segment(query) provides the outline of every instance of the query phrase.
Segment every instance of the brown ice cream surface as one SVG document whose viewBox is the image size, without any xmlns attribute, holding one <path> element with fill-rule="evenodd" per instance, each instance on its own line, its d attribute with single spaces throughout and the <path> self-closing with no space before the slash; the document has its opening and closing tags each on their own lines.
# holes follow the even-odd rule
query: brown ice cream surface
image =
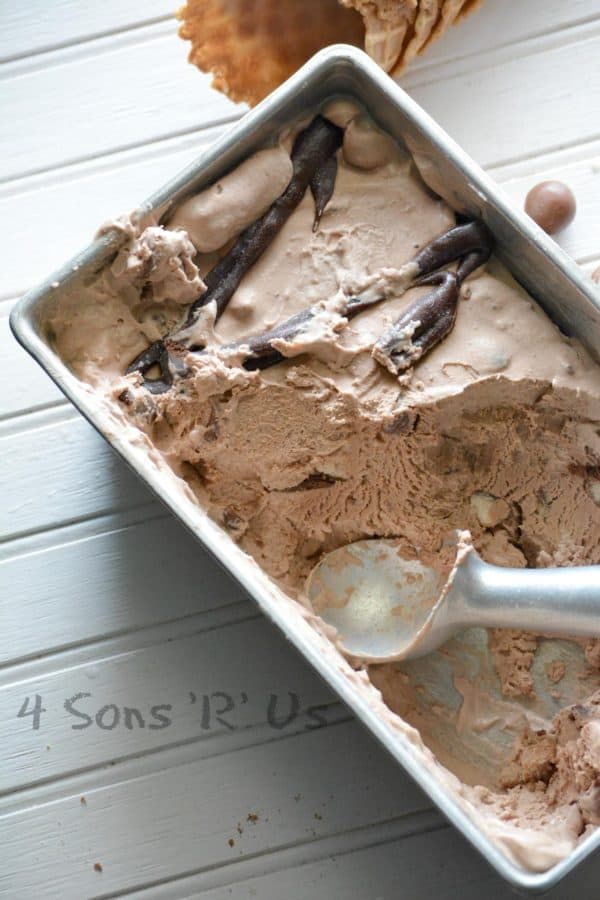
<svg viewBox="0 0 600 900">
<path fill-rule="evenodd" d="M 314 202 L 309 191 L 265 253 L 246 276 L 217 323 L 209 303 L 195 328 L 208 350 L 184 356 L 190 371 L 163 394 L 150 395 L 138 374 L 123 376 L 127 364 L 151 342 L 182 323 L 185 307 L 205 289 L 201 280 L 242 228 L 264 211 L 265 152 L 273 162 L 279 192 L 290 178 L 289 139 L 253 158 L 179 209 L 164 226 L 134 227 L 130 242 L 82 299 L 80 291 L 63 297 L 51 320 L 58 350 L 117 422 L 124 423 L 163 469 L 168 463 L 185 489 L 280 588 L 282 601 L 294 597 L 319 633 L 335 637 L 309 610 L 302 592 L 305 578 L 324 552 L 370 536 L 398 539 L 419 553 L 437 554 L 452 529 L 468 529 L 481 556 L 491 563 L 521 567 L 600 563 L 600 369 L 579 343 L 564 336 L 494 256 L 462 285 L 455 328 L 405 375 L 395 377 L 371 357 L 373 344 L 424 287 L 407 288 L 413 271 L 407 265 L 420 247 L 455 224 L 454 212 L 424 185 L 410 157 L 343 102 L 327 112 L 346 128 L 334 193 L 317 230 L 313 232 Z M 516 632 L 470 629 L 424 660 L 367 667 L 340 665 L 375 709 L 413 744 L 439 780 L 449 786 L 468 813 L 524 867 L 542 871 L 563 858 L 598 821 L 600 773 L 600 680 L 598 643 L 548 639 Z M 265 371 L 246 371 L 226 346 L 271 328 L 310 305 L 321 305 L 308 331 L 278 347 L 289 359 Z M 388 298 L 347 322 L 343 299 L 366 289 Z"/>
</svg>

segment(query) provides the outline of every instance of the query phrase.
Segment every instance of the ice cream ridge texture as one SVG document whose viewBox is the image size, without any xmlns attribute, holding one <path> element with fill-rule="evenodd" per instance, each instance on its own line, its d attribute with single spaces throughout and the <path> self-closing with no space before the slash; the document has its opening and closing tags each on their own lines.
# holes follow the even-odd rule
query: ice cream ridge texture
<svg viewBox="0 0 600 900">
<path fill-rule="evenodd" d="M 600 563 L 600 369 L 582 346 L 562 333 L 494 256 L 492 236 L 481 222 L 463 220 L 424 184 L 413 159 L 357 106 L 340 98 L 296 125 L 213 184 L 180 204 L 163 223 L 124 222 L 128 240 L 83 298 L 66 294 L 54 312 L 52 326 L 58 350 L 101 401 L 138 433 L 208 513 L 276 584 L 283 602 L 297 603 L 316 629 L 329 635 L 303 593 L 306 577 L 325 552 L 368 537 L 396 538 L 408 552 L 440 554 L 453 530 L 467 531 L 484 560 L 520 568 Z M 469 629 L 429 656 L 412 662 L 369 665 L 358 659 L 341 661 L 380 716 L 388 717 L 479 824 L 522 866 L 541 872 L 562 858 L 600 822 L 600 644 L 516 632 Z"/>
</svg>

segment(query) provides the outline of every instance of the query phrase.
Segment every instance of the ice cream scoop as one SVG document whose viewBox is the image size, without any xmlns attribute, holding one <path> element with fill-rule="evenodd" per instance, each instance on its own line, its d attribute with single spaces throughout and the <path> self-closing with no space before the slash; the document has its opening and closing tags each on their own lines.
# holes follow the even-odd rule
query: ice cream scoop
<svg viewBox="0 0 600 900">
<path fill-rule="evenodd" d="M 326 555 L 311 572 L 307 582 L 307 594 L 315 612 L 327 623 L 335 627 L 342 649 L 349 654 L 371 662 L 393 661 L 424 656 L 439 647 L 456 633 L 468 627 L 508 628 L 547 634 L 588 637 L 600 635 L 600 567 L 594 566 L 537 569 L 505 568 L 485 563 L 471 546 L 459 550 L 456 563 L 448 576 L 415 558 L 408 559 L 403 556 L 398 542 L 387 540 L 364 540 L 340 548 Z"/>
</svg>

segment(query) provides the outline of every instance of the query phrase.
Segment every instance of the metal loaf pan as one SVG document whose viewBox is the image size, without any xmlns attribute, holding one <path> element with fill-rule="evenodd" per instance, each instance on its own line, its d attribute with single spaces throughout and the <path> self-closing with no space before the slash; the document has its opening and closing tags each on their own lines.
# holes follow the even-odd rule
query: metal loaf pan
<svg viewBox="0 0 600 900">
<path fill-rule="evenodd" d="M 381 126 L 409 148 L 428 184 L 455 209 L 483 219 L 495 235 L 498 256 L 564 331 L 581 339 L 596 358 L 600 360 L 600 299 L 593 284 L 564 252 L 524 215 L 513 210 L 498 187 L 436 123 L 364 54 L 342 44 L 320 52 L 287 82 L 231 128 L 205 154 L 147 200 L 137 213 L 165 215 L 179 201 L 209 184 L 271 138 L 282 126 L 337 95 L 358 99 Z M 266 576 L 194 502 L 178 489 L 175 481 L 159 471 L 147 452 L 129 442 L 125 430 L 115 429 L 115 421 L 94 402 L 89 389 L 76 378 L 51 346 L 44 319 L 65 286 L 80 285 L 84 303 L 85 286 L 113 255 L 125 238 L 116 230 L 103 236 L 21 300 L 10 316 L 14 334 L 72 402 L 154 492 L 242 586 L 450 820 L 503 877 L 522 890 L 539 892 L 550 888 L 600 845 L 600 828 L 557 865 L 542 873 L 528 871 L 516 864 L 482 829 L 420 756 L 410 741 L 374 710 L 345 668 L 323 649 L 323 643 L 291 602 L 285 602 Z"/>
</svg>

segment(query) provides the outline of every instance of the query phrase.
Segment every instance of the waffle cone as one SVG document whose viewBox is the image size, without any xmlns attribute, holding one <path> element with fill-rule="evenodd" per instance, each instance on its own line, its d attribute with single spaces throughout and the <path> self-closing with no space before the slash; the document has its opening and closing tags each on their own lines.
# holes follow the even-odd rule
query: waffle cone
<svg viewBox="0 0 600 900">
<path fill-rule="evenodd" d="M 407 36 L 418 14 L 419 0 L 338 0 L 344 7 L 353 9 L 361 15 L 364 26 L 364 50 L 387 72 L 392 72 L 402 55 Z"/>
<path fill-rule="evenodd" d="M 342 42 L 363 47 L 364 29 L 360 15 L 350 9 L 342 9 L 336 0 L 190 0 L 177 14 L 181 21 L 180 36 L 192 42 L 188 59 L 202 70 L 213 73 L 213 85 L 235 101 L 244 101 L 254 105 L 290 76 L 317 51 L 333 43 Z"/>
<path fill-rule="evenodd" d="M 189 0 L 177 15 L 181 21 L 180 36 L 192 43 L 188 60 L 213 76 L 213 86 L 227 94 L 234 102 L 245 101 L 253 106 L 292 74 L 318 50 L 333 43 L 347 43 L 362 47 L 387 72 L 395 76 L 434 39 L 440 37 L 454 21 L 477 5 L 478 0 Z"/>
<path fill-rule="evenodd" d="M 412 27 L 407 36 L 403 52 L 396 64 L 396 68 L 400 65 L 405 66 L 420 52 L 430 37 L 439 18 L 442 0 L 420 0 L 418 8 Z"/>
<path fill-rule="evenodd" d="M 481 0 L 447 0 L 442 4 L 440 17 L 427 42 L 423 46 L 424 50 L 429 43 L 439 37 L 453 24 L 460 18 L 468 14 L 480 4 Z"/>
</svg>

